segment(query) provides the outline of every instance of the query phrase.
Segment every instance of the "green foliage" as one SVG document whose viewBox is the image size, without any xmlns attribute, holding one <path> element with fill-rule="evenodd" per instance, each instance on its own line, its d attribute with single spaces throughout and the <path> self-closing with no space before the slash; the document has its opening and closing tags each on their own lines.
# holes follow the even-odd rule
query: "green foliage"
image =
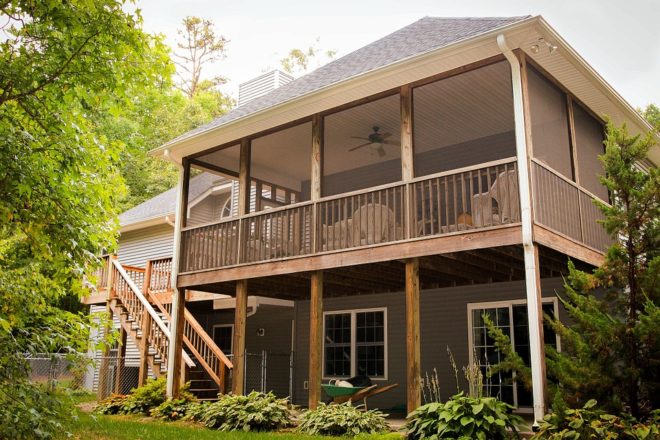
<svg viewBox="0 0 660 440">
<path fill-rule="evenodd" d="M 128 395 L 113 394 L 99 402 L 94 411 L 97 414 L 107 415 L 122 414 L 124 406 L 128 398 Z"/>
<path fill-rule="evenodd" d="M 280 64 L 283 70 L 288 73 L 300 75 L 306 73 L 311 68 L 317 68 L 333 59 L 337 55 L 337 50 L 323 50 L 320 46 L 320 38 L 317 36 L 313 44 L 306 49 L 294 48 L 289 51 L 286 56 L 280 60 Z"/>
<path fill-rule="evenodd" d="M 571 263 L 565 291 L 560 298 L 574 324 L 569 329 L 557 320 L 551 320 L 551 326 L 562 340 L 562 353 L 548 348 L 548 370 L 554 382 L 560 384 L 566 401 L 570 407 L 576 408 L 589 399 L 596 399 L 600 408 L 613 413 L 629 412 L 636 417 L 642 417 L 660 404 L 660 315 L 658 308 L 660 297 L 660 175 L 656 167 L 646 172 L 640 171 L 634 164 L 645 159 L 653 143 L 652 136 L 630 136 L 625 127 L 616 127 L 609 123 L 607 129 L 606 152 L 601 158 L 607 176 L 600 179 L 610 192 L 613 205 L 598 204 L 605 217 L 603 225 L 609 234 L 618 239 L 608 250 L 604 264 L 591 274 L 578 271 Z"/>
<path fill-rule="evenodd" d="M 660 109 L 657 105 L 653 104 L 649 104 L 643 111 L 640 111 L 647 120 L 653 126 L 657 132 L 660 132 Z"/>
<path fill-rule="evenodd" d="M 316 409 L 305 411 L 302 415 L 300 423 L 298 427 L 298 431 L 306 434 L 315 435 L 347 436 L 352 437 L 361 434 L 375 434 L 385 432 L 390 430 L 385 420 L 386 415 L 376 410 L 372 410 L 364 411 L 357 407 L 355 407 L 349 402 L 346 403 L 337 405 L 327 405 L 321 402 Z"/>
<path fill-rule="evenodd" d="M 202 82 L 201 77 L 201 72 L 204 65 L 226 57 L 226 45 L 230 42 L 224 36 L 215 34 L 213 21 L 194 16 L 189 16 L 183 19 L 183 28 L 177 31 L 181 39 L 177 44 L 179 50 L 174 54 L 178 60 L 177 64 L 186 74 L 180 75 L 182 79 L 181 89 L 186 93 L 188 97 L 193 98 L 200 89 L 208 89 L 227 82 L 225 77 L 216 77 Z"/>
<path fill-rule="evenodd" d="M 279 399 L 271 392 L 265 394 L 253 391 L 246 396 L 228 394 L 220 396 L 218 401 L 205 406 L 201 420 L 207 427 L 224 431 L 232 431 L 236 430 L 247 431 L 272 431 L 287 427 L 292 424 L 292 416 L 286 399 Z"/>
<path fill-rule="evenodd" d="M 507 428 L 517 435 L 517 428 L 522 425 L 523 421 L 519 416 L 511 414 L 511 406 L 492 397 L 485 397 L 475 398 L 465 396 L 460 392 L 445 403 L 435 402 L 421 406 L 408 415 L 406 427 L 408 432 L 408 438 L 414 440 L 427 439 L 505 439 L 510 437 Z"/>
<path fill-rule="evenodd" d="M 570 439 L 623 439 L 628 440 L 657 439 L 660 435 L 660 419 L 656 413 L 646 425 L 632 420 L 609 414 L 595 408 L 598 403 L 594 400 L 590 400 L 580 409 L 568 409 L 562 414 L 554 413 L 546 416 L 540 424 L 540 431 L 532 438 L 536 440 L 547 439 L 551 440 Z"/>
<path fill-rule="evenodd" d="M 489 366 L 487 373 L 489 378 L 501 372 L 516 372 L 516 381 L 522 385 L 526 389 L 530 391 L 532 387 L 531 378 L 531 368 L 526 365 L 525 362 L 519 354 L 515 352 L 508 335 L 503 332 L 501 328 L 497 327 L 488 315 L 484 313 L 483 318 L 489 336 L 494 339 L 495 348 L 502 354 L 502 361 L 498 364 Z"/>
<path fill-rule="evenodd" d="M 189 409 L 192 404 L 197 405 L 197 403 L 184 398 L 176 399 L 167 400 L 158 406 L 150 411 L 150 415 L 155 418 L 167 421 L 172 421 L 181 419 L 187 416 Z M 196 411 L 196 407 L 192 410 Z"/>
</svg>

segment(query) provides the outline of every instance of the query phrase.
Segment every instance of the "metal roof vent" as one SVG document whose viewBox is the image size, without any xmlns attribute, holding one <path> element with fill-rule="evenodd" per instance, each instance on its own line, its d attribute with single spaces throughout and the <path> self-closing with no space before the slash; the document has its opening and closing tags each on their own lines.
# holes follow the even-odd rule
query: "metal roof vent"
<svg viewBox="0 0 660 440">
<path fill-rule="evenodd" d="M 255 78 L 240 84 L 239 88 L 238 107 L 254 99 L 262 96 L 279 87 L 291 82 L 294 78 L 290 75 L 280 70 L 274 69 Z"/>
</svg>

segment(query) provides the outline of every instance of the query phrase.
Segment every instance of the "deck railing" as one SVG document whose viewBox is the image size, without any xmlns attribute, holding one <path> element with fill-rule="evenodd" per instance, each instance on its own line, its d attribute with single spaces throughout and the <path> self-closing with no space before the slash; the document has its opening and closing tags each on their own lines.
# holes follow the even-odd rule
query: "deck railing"
<svg viewBox="0 0 660 440">
<path fill-rule="evenodd" d="M 600 251 L 606 250 L 611 244 L 612 240 L 599 222 L 605 217 L 594 203 L 597 198 L 570 180 L 538 161 L 533 159 L 532 166 L 532 174 L 534 201 L 534 213 L 535 221 L 544 226 L 577 241 Z"/>
<path fill-rule="evenodd" d="M 399 241 L 516 223 L 520 221 L 518 178 L 514 157 L 488 163 L 417 178 L 407 183 L 400 182 L 320 199 L 319 201 L 299 203 L 210 224 L 185 228 L 182 234 L 182 273 L 264 261 L 276 260 L 383 244 Z"/>
</svg>

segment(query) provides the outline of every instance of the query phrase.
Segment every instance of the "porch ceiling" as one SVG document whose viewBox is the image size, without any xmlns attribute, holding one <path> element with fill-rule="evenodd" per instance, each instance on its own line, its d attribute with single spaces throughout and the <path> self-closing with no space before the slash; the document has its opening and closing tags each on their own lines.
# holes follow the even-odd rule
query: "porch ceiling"
<svg viewBox="0 0 660 440">
<path fill-rule="evenodd" d="M 423 289 L 524 280 L 524 267 L 522 246 L 517 245 L 506 246 L 420 257 L 420 284 Z M 336 268 L 324 270 L 324 297 L 331 297 L 403 291 L 405 280 L 405 260 L 390 261 Z M 249 294 L 277 298 L 297 300 L 310 298 L 310 272 L 299 272 L 291 274 L 276 275 L 250 279 L 248 283 Z M 561 253 L 540 245 L 539 251 L 541 278 L 557 277 L 566 274 L 568 257 Z M 235 281 L 195 286 L 196 290 L 235 295 Z M 589 265 L 576 261 L 579 268 L 588 269 Z"/>
</svg>

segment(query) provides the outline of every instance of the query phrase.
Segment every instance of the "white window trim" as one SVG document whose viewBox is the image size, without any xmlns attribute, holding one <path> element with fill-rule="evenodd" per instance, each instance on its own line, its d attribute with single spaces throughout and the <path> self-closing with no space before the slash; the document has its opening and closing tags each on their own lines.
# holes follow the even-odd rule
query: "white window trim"
<svg viewBox="0 0 660 440">
<path fill-rule="evenodd" d="M 467 303 L 468 336 L 469 360 L 470 366 L 474 361 L 474 349 L 473 338 L 472 315 L 473 310 L 483 309 L 500 308 L 508 307 L 510 316 L 512 316 L 512 307 L 515 305 L 527 304 L 527 299 L 510 300 L 476 303 Z M 528 407 L 519 408 L 517 404 L 517 381 L 513 381 L 513 390 L 514 406 L 517 412 L 532 412 L 534 408 Z M 555 317 L 559 316 L 558 297 L 548 297 L 541 300 L 542 304 L 553 304 Z M 511 324 L 509 336 L 512 344 L 515 346 L 515 341 L 513 333 L 513 326 Z M 556 342 L 557 350 L 561 351 L 560 337 L 556 333 Z"/>
<path fill-rule="evenodd" d="M 233 346 L 234 328 L 234 324 L 214 324 L 212 327 L 212 334 L 211 336 L 214 341 L 215 339 L 215 329 L 218 328 L 227 328 L 227 327 L 231 328 L 231 335 L 230 352 L 229 354 L 233 355 Z"/>
<path fill-rule="evenodd" d="M 356 376 L 357 347 L 356 342 L 357 329 L 356 328 L 356 314 L 366 312 L 383 312 L 384 320 L 384 376 L 374 377 L 369 378 L 374 381 L 388 381 L 388 324 L 387 307 L 381 307 L 379 308 L 349 309 L 345 310 L 328 311 L 323 313 L 323 324 L 322 367 L 323 380 L 340 379 L 345 379 Z M 351 314 L 351 338 L 350 342 L 351 350 L 351 372 L 350 376 L 325 376 L 325 331 L 326 315 Z"/>
</svg>

